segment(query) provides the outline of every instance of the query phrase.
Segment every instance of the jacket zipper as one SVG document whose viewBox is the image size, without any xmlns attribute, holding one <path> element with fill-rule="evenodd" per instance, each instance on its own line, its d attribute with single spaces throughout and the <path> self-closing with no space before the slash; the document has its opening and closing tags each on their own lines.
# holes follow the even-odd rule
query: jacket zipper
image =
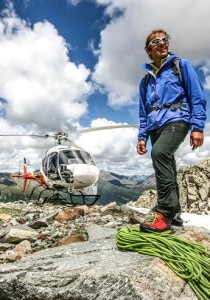
<svg viewBox="0 0 210 300">
<path fill-rule="evenodd" d="M 156 91 L 156 78 L 157 78 L 155 75 L 155 81 L 154 90 L 154 94 L 155 100 L 154 103 L 155 101 L 155 106 L 157 106 L 157 102 Z M 157 110 L 155 110 L 154 113 L 154 125 L 156 125 L 157 121 Z"/>
</svg>

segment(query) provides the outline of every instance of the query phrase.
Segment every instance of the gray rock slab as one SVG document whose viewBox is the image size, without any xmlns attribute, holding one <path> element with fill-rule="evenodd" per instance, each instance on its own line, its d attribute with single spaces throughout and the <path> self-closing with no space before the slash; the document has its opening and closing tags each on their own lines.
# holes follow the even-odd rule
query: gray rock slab
<svg viewBox="0 0 210 300">
<path fill-rule="evenodd" d="M 108 228 L 103 227 L 98 225 L 92 225 L 88 227 L 87 226 L 87 231 L 89 239 L 89 241 L 93 241 L 102 239 L 106 239 L 112 237 L 113 237 L 117 234 L 117 230 L 116 229 Z"/>
<path fill-rule="evenodd" d="M 28 226 L 24 224 L 20 225 L 14 226 L 5 226 L 7 227 L 0 228 L 0 238 L 1 238 L 8 233 L 11 229 L 15 229 L 28 231 L 32 231 L 33 229 Z"/>
<path fill-rule="evenodd" d="M 106 239 L 102 239 L 84 242 L 48 249 L 29 255 L 18 262 L 1 266 L 0 271 L 0 299 L 9 300 L 42 300 L 44 299 L 49 300 L 111 300 L 115 299 L 122 300 L 161 300 L 175 300 L 179 299 L 186 300 L 197 300 L 197 298 L 187 284 L 173 273 L 160 259 L 149 256 L 145 256 L 134 252 L 121 251 L 117 249 L 114 237 Z"/>
</svg>

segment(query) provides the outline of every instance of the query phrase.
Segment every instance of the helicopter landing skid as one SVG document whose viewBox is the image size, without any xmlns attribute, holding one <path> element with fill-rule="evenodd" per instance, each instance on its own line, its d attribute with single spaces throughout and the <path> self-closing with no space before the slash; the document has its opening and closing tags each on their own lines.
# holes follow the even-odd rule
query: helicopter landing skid
<svg viewBox="0 0 210 300">
<path fill-rule="evenodd" d="M 80 190 L 78 194 L 74 194 L 74 193 L 67 190 L 66 191 L 62 191 L 54 189 L 50 189 L 44 188 L 39 194 L 37 198 L 37 203 L 42 204 L 53 201 L 65 202 L 66 204 L 79 205 L 88 205 L 86 206 L 94 205 L 96 202 L 100 197 L 100 195 L 83 194 Z M 32 196 L 35 190 L 39 187 L 44 187 L 40 184 L 33 188 L 29 197 L 29 201 L 32 200 Z M 48 191 L 49 191 L 53 193 L 52 195 L 47 197 L 41 198 L 42 194 Z"/>
<path fill-rule="evenodd" d="M 76 201 L 75 200 L 80 198 L 81 200 L 82 198 L 82 203 L 80 204 L 90 206 L 90 205 L 94 205 L 96 202 L 100 197 L 100 195 L 85 195 L 83 194 L 79 195 L 69 194 L 70 198 L 70 203 L 74 205 L 79 204 L 81 203 L 75 203 L 79 201 L 74 202 Z"/>
</svg>

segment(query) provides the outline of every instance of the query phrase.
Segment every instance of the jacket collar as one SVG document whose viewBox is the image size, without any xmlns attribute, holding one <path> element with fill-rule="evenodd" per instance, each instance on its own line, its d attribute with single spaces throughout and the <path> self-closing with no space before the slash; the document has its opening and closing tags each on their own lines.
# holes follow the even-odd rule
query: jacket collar
<svg viewBox="0 0 210 300">
<path fill-rule="evenodd" d="M 152 63 L 151 61 L 150 66 L 151 66 L 154 73 L 155 75 L 157 73 L 160 68 L 156 67 L 153 61 Z M 161 67 L 163 65 L 166 60 L 170 57 L 170 54 L 168 54 L 167 57 L 166 57 L 161 60 Z"/>
<path fill-rule="evenodd" d="M 161 68 L 164 65 L 168 65 L 166 64 L 170 63 L 178 57 L 174 54 L 170 52 L 169 52 L 167 57 L 163 59 L 162 58 L 161 64 Z M 142 66 L 143 69 L 148 72 L 154 72 L 156 74 L 159 69 L 152 63 L 144 63 Z"/>
</svg>

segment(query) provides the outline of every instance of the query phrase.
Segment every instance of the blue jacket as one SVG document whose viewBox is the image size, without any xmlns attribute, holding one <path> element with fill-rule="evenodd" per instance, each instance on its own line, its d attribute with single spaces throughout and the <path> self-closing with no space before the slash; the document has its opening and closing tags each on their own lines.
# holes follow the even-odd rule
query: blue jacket
<svg viewBox="0 0 210 300">
<path fill-rule="evenodd" d="M 144 139 L 143 140 L 147 141 L 150 131 L 155 130 L 167 124 L 182 120 L 191 124 L 191 130 L 203 130 L 206 118 L 206 103 L 202 87 L 195 70 L 189 61 L 184 59 L 181 60 L 181 70 L 183 81 L 181 84 L 179 77 L 174 72 L 172 66 L 173 61 L 178 58 L 175 54 L 169 53 L 170 55 L 161 66 L 156 75 L 154 73 L 150 64 L 143 64 L 143 69 L 150 73 L 149 81 L 146 88 L 146 74 L 141 80 L 139 88 L 139 116 L 140 122 L 138 140 Z M 176 104 L 180 102 L 181 99 L 184 104 L 182 108 L 178 108 L 175 112 L 169 108 L 165 108 L 158 110 L 150 110 L 153 108 L 167 103 Z"/>
</svg>

